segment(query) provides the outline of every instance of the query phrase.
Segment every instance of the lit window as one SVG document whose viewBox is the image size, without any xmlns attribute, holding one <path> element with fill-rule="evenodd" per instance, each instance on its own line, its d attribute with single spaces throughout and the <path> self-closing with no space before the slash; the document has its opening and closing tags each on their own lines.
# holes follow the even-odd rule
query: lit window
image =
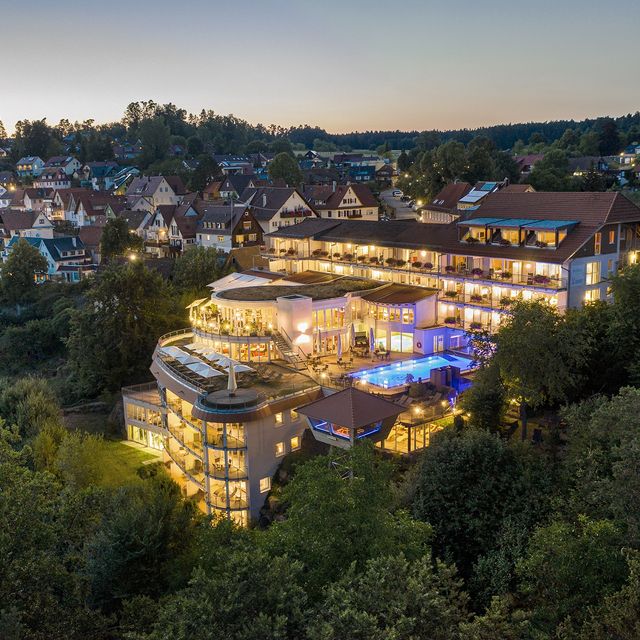
<svg viewBox="0 0 640 640">
<path fill-rule="evenodd" d="M 601 251 L 602 234 L 599 232 L 594 234 L 594 254 L 596 255 L 600 255 Z"/>
<path fill-rule="evenodd" d="M 290 417 L 292 421 L 294 421 L 298 419 L 298 413 L 295 409 L 291 409 L 290 413 Z"/>
<path fill-rule="evenodd" d="M 586 285 L 592 285 L 600 283 L 600 262 L 591 262 L 586 264 L 586 279 L 585 281 Z"/>
<path fill-rule="evenodd" d="M 585 293 L 584 299 L 585 303 L 595 302 L 596 301 L 600 299 L 600 290 L 598 289 L 595 289 L 591 290 L 587 290 Z"/>
<path fill-rule="evenodd" d="M 614 244 L 615 242 L 615 230 L 610 230 L 609 233 L 609 244 Z"/>
<path fill-rule="evenodd" d="M 271 477 L 266 477 L 261 479 L 260 480 L 260 492 L 263 493 L 268 492 L 271 488 Z"/>
<path fill-rule="evenodd" d="M 275 414 L 275 423 L 276 425 L 280 425 L 283 424 L 283 413 L 281 412 L 279 412 Z"/>
<path fill-rule="evenodd" d="M 220 235 L 218 237 L 218 242 L 224 242 L 224 236 Z"/>
<path fill-rule="evenodd" d="M 275 445 L 275 453 L 276 457 L 279 457 L 284 456 L 285 452 L 285 447 L 284 442 L 277 442 Z"/>
<path fill-rule="evenodd" d="M 291 443 L 291 450 L 294 451 L 300 448 L 300 437 L 298 436 L 294 436 L 296 437 L 291 438 L 290 445 Z"/>
</svg>

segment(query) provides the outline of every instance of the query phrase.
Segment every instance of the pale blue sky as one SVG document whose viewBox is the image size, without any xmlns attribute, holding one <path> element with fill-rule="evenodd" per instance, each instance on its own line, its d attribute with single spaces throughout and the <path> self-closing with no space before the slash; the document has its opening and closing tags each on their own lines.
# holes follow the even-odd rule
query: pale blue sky
<svg viewBox="0 0 640 640">
<path fill-rule="evenodd" d="M 119 119 L 130 100 L 170 101 L 191 111 L 208 108 L 265 124 L 315 124 L 333 132 L 373 129 L 418 129 L 472 127 L 496 123 L 623 114 L 640 108 L 640 73 L 636 43 L 640 22 L 640 1 L 622 0 L 610 4 L 594 0 L 449 0 L 225 0 L 111 0 L 102 3 L 95 0 L 0 0 L 3 63 L 0 67 L 0 118 L 10 130 L 17 119 L 47 117 L 51 124 L 66 116 L 73 121 L 92 117 L 99 121 Z"/>
</svg>

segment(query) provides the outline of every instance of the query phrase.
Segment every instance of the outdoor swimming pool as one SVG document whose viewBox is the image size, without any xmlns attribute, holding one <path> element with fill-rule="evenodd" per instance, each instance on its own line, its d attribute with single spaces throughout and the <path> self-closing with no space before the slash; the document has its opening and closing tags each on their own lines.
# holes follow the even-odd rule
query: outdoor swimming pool
<svg viewBox="0 0 640 640">
<path fill-rule="evenodd" d="M 385 389 L 400 386 L 407 383 L 407 375 L 411 375 L 416 382 L 420 377 L 424 382 L 429 380 L 431 370 L 446 366 L 454 366 L 459 367 L 461 371 L 466 371 L 471 367 L 472 359 L 464 356 L 443 353 L 438 355 L 432 355 L 390 364 L 384 366 L 352 373 L 351 377 Z"/>
</svg>

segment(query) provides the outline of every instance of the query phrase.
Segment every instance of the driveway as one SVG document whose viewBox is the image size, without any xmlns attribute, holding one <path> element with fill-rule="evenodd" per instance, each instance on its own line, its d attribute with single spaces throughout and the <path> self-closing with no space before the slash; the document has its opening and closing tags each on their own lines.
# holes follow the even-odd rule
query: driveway
<svg viewBox="0 0 640 640">
<path fill-rule="evenodd" d="M 384 204 L 394 210 L 395 215 L 395 219 L 417 219 L 417 213 L 414 211 L 398 198 L 391 196 L 393 189 L 388 189 L 380 193 L 380 198 Z"/>
</svg>

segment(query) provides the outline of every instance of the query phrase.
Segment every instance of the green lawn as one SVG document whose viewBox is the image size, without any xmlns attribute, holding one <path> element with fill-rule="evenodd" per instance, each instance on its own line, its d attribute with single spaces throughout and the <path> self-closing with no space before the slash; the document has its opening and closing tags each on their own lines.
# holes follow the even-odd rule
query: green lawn
<svg viewBox="0 0 640 640">
<path fill-rule="evenodd" d="M 158 458 L 139 449 L 126 445 L 119 441 L 109 440 L 104 440 L 105 451 L 102 484 L 105 486 L 118 486 L 138 479 L 137 470 L 146 462 L 155 462 Z"/>
</svg>

